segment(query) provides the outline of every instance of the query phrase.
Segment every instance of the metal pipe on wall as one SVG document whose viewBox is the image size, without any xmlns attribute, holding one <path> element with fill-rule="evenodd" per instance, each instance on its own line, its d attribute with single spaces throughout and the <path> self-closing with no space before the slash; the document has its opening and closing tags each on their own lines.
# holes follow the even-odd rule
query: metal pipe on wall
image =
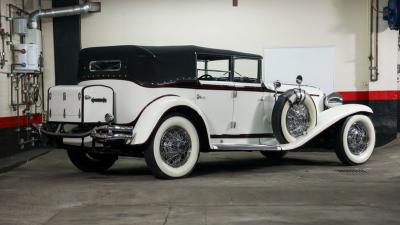
<svg viewBox="0 0 400 225">
<path fill-rule="evenodd" d="M 29 15 L 28 24 L 29 28 L 34 29 L 38 28 L 38 22 L 39 18 L 46 17 L 55 17 L 68 16 L 77 15 L 90 12 L 99 12 L 101 8 L 101 6 L 99 2 L 86 2 L 86 3 L 74 6 L 63 7 L 51 9 L 40 9 L 33 12 Z"/>
<path fill-rule="evenodd" d="M 56 17 L 77 15 L 92 12 L 99 12 L 101 7 L 100 2 L 88 2 L 78 5 L 48 9 L 42 9 L 42 1 L 39 0 L 39 9 L 31 13 L 25 12 L 25 1 L 21 0 L 21 8 L 12 4 L 7 4 L 8 12 L 8 17 L 4 16 L 7 20 L 10 23 L 8 36 L 2 34 L 3 42 L 5 38 L 9 39 L 5 44 L 9 45 L 11 49 L 11 65 L 12 71 L 8 75 L 10 79 L 11 91 L 11 98 L 10 105 L 15 112 L 17 117 L 16 126 L 16 130 L 18 141 L 20 148 L 24 148 L 25 144 L 32 143 L 32 147 L 39 139 L 35 136 L 31 136 L 36 134 L 31 125 L 33 113 L 38 113 L 39 106 L 42 108 L 41 112 L 45 114 L 44 97 L 44 80 L 42 68 L 42 62 L 40 57 L 39 70 L 34 69 L 31 70 L 22 68 L 15 68 L 16 65 L 22 65 L 20 61 L 15 61 L 15 54 L 14 50 L 23 44 L 27 44 L 24 38 L 27 32 L 17 32 L 14 34 L 14 21 L 17 25 L 16 19 L 23 17 L 29 20 L 27 24 L 30 29 L 36 29 L 31 33 L 30 45 L 37 44 L 37 36 L 31 37 L 39 32 L 40 36 L 41 22 L 40 18 L 45 17 Z M 12 37 L 19 34 L 20 40 Z M 40 37 L 41 43 L 43 42 L 43 37 Z M 25 120 L 20 120 L 23 116 Z M 0 12 L 0 17 L 3 17 Z M 42 50 L 39 54 L 42 55 Z"/>
<path fill-rule="evenodd" d="M 379 22 L 379 0 L 371 0 L 371 4 L 370 23 L 370 54 L 369 58 L 370 64 L 369 68 L 370 72 L 370 82 L 374 82 L 378 81 L 379 74 L 378 65 L 379 65 L 378 60 L 378 54 L 379 56 L 378 49 L 378 44 Z"/>
</svg>

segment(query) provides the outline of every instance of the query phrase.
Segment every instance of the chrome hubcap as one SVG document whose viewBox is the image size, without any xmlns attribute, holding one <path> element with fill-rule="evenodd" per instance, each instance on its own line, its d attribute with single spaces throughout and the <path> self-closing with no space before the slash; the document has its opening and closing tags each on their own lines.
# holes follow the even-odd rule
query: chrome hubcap
<svg viewBox="0 0 400 225">
<path fill-rule="evenodd" d="M 184 129 L 175 125 L 174 127 L 168 128 L 163 134 L 161 138 L 160 145 L 160 152 L 162 160 L 170 166 L 176 168 L 180 167 L 186 163 L 190 155 L 191 151 L 191 139 L 189 133 Z"/>
<path fill-rule="evenodd" d="M 310 126 L 310 115 L 308 110 L 306 106 L 302 103 L 295 103 L 290 106 L 286 116 L 286 121 L 287 129 L 290 135 L 294 137 L 298 137 L 304 135 L 307 131 Z"/>
<path fill-rule="evenodd" d="M 359 122 L 354 122 L 349 129 L 347 136 L 347 141 L 350 152 L 355 155 L 359 155 L 364 152 L 367 148 L 369 139 L 368 134 L 364 125 L 363 124 Z"/>
</svg>

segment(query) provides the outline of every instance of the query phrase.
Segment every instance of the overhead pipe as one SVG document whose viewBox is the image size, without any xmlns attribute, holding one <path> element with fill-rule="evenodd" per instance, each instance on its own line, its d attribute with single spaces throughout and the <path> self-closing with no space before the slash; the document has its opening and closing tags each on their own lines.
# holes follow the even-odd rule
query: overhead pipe
<svg viewBox="0 0 400 225">
<path fill-rule="evenodd" d="M 28 23 L 28 27 L 32 29 L 37 29 L 38 27 L 38 20 L 43 17 L 58 17 L 67 16 L 78 15 L 91 12 L 98 12 L 101 10 L 101 6 L 100 2 L 86 2 L 86 3 L 78 5 L 72 6 L 62 7 L 50 9 L 40 9 L 35 11 L 30 14 L 29 13 Z"/>
</svg>

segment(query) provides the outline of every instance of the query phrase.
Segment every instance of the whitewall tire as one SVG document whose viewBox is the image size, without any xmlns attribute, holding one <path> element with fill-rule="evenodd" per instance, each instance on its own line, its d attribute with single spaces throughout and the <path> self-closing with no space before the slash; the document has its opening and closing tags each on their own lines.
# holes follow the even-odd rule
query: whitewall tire
<svg viewBox="0 0 400 225">
<path fill-rule="evenodd" d="M 161 120 L 153 135 L 149 145 L 145 152 L 145 160 L 150 170 L 154 173 L 156 177 L 167 179 L 184 177 L 191 173 L 197 162 L 200 150 L 200 144 L 198 132 L 192 123 L 185 117 L 181 115 L 171 115 Z"/>
<path fill-rule="evenodd" d="M 293 90 L 289 90 L 278 97 L 273 109 L 272 118 L 272 126 L 274 134 L 278 141 L 283 144 L 288 143 L 294 142 L 301 136 L 305 135 L 316 126 L 317 122 L 317 112 L 315 104 L 313 100 L 309 94 L 303 93 L 300 95 L 302 96 L 300 101 L 297 100 L 296 92 Z"/>
<path fill-rule="evenodd" d="M 375 136 L 375 130 L 372 122 L 370 118 L 364 115 L 354 115 L 347 118 L 342 125 L 341 130 L 337 135 L 335 142 L 335 150 L 336 154 L 341 161 L 346 165 L 359 165 L 364 163 L 368 161 L 372 154 L 375 146 L 376 137 Z"/>
</svg>

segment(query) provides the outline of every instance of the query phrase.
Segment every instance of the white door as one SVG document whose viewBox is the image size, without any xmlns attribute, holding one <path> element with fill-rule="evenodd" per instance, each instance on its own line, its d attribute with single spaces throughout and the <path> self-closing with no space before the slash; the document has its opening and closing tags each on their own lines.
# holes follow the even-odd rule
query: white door
<svg viewBox="0 0 400 225">
<path fill-rule="evenodd" d="M 239 138 L 235 141 L 242 143 L 258 144 L 260 138 L 264 138 L 271 135 L 268 128 L 265 124 L 266 120 L 266 113 L 264 105 L 264 100 L 266 96 L 266 88 L 261 83 L 261 60 L 253 59 L 234 59 L 234 74 L 233 79 L 235 87 L 234 102 L 234 111 L 233 115 L 234 127 L 232 131 L 233 136 Z"/>
<path fill-rule="evenodd" d="M 265 114 L 264 107 L 264 94 L 261 84 L 241 83 L 235 83 L 235 87 L 237 92 L 234 101 L 234 115 L 233 120 L 235 123 L 235 128 L 233 133 L 237 135 L 242 135 L 244 139 L 245 137 L 252 138 L 259 138 L 266 135 L 266 128 L 263 122 L 263 118 Z"/>
<path fill-rule="evenodd" d="M 234 86 L 232 82 L 220 81 L 208 81 L 200 80 L 201 87 L 196 90 L 196 103 L 200 108 L 205 115 L 210 130 L 210 134 L 211 138 L 221 138 L 225 135 L 230 133 L 231 127 L 233 108 L 233 92 Z"/>
<path fill-rule="evenodd" d="M 231 132 L 233 111 L 233 99 L 234 85 L 231 79 L 231 58 L 222 56 L 208 55 L 197 55 L 197 75 L 201 86 L 196 91 L 196 103 L 204 113 L 209 127 L 211 142 L 215 141 L 219 143 L 221 138 L 222 138 Z"/>
</svg>

